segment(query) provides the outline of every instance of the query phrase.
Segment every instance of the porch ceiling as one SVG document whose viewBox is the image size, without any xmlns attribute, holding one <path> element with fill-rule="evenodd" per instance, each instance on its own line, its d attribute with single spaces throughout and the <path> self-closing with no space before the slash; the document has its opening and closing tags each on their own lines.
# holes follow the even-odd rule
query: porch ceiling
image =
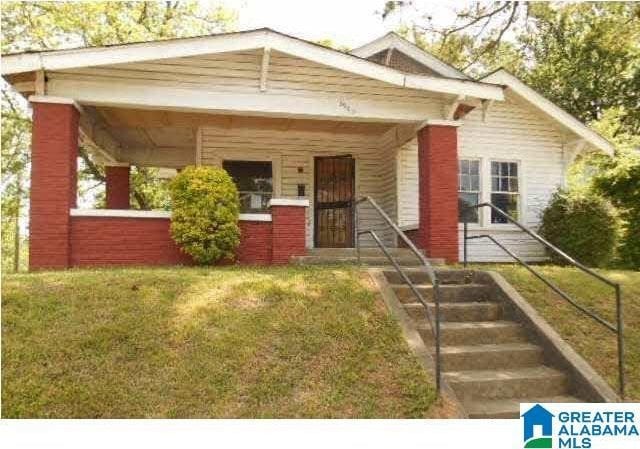
<svg viewBox="0 0 640 449">
<path fill-rule="evenodd" d="M 325 134 L 329 136 L 343 135 L 352 137 L 362 136 L 364 140 L 375 139 L 387 135 L 397 124 L 393 123 L 341 121 L 214 114 L 160 110 L 131 109 L 127 108 L 83 106 L 86 111 L 97 119 L 117 144 L 117 149 L 102 148 L 116 161 L 143 166 L 169 167 L 178 168 L 195 163 L 198 128 L 203 127 L 215 128 L 223 132 L 233 133 L 240 130 L 249 135 L 266 131 L 301 133 Z"/>
</svg>

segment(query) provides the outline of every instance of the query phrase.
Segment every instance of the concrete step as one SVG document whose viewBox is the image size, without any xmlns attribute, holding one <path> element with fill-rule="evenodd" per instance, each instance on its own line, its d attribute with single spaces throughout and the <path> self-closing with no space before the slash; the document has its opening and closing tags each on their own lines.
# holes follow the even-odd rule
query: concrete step
<svg viewBox="0 0 640 449">
<path fill-rule="evenodd" d="M 441 322 L 441 336 L 443 345 L 501 344 L 506 343 L 520 343 L 527 342 L 528 340 L 525 330 L 519 323 L 511 321 L 482 321 L 478 322 Z M 427 345 L 433 345 L 433 336 L 430 324 L 425 323 L 418 326 L 418 330 L 422 336 Z"/>
<path fill-rule="evenodd" d="M 534 367 L 543 363 L 543 352 L 541 347 L 528 343 L 506 343 L 504 344 L 480 344 L 460 346 L 441 346 L 441 352 L 442 370 L 446 372 L 451 371 L 482 370 L 508 369 Z"/>
<path fill-rule="evenodd" d="M 459 322 L 490 321 L 499 320 L 501 313 L 501 309 L 499 304 L 494 302 L 475 302 L 451 303 L 440 303 L 441 322 Z M 408 314 L 419 324 L 426 321 L 426 315 L 424 307 L 421 303 L 408 303 L 403 305 Z M 435 304 L 427 303 L 431 317 L 435 317 Z"/>
<path fill-rule="evenodd" d="M 480 400 L 493 399 L 520 398 L 548 396 L 560 396 L 567 393 L 567 379 L 565 374 L 561 372 L 546 366 L 537 366 L 528 368 L 496 370 L 480 370 L 449 372 L 443 374 L 445 379 L 465 406 L 469 403 Z"/>
<path fill-rule="evenodd" d="M 470 283 L 468 284 L 445 284 L 440 286 L 440 302 L 479 302 L 489 300 L 493 291 L 489 285 Z M 394 285 L 393 289 L 399 300 L 403 303 L 413 302 L 417 301 L 416 296 L 408 285 Z M 431 284 L 413 284 L 427 301 L 433 301 L 433 288 Z"/>
<path fill-rule="evenodd" d="M 472 401 L 465 404 L 465 408 L 469 417 L 473 419 L 517 419 L 520 415 L 520 403 L 524 402 L 531 403 L 576 403 L 583 402 L 582 400 L 573 396 L 553 396 L 550 397 L 514 398 L 505 399 Z"/>
<path fill-rule="evenodd" d="M 442 284 L 460 284 L 473 283 L 476 276 L 472 270 L 461 270 L 437 269 L 438 265 L 437 260 L 429 259 L 436 270 L 439 279 Z M 422 267 L 416 267 L 414 268 L 408 268 L 404 270 L 405 272 L 414 284 L 432 284 L 424 268 Z M 390 268 L 384 272 L 388 282 L 393 285 L 405 285 L 403 280 L 399 274 L 394 269 Z"/>
</svg>

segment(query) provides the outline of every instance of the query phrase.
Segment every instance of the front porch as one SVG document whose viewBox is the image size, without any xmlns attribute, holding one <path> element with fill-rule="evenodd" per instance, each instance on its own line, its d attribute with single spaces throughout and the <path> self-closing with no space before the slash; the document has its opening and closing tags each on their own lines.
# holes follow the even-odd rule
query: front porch
<svg viewBox="0 0 640 449">
<path fill-rule="evenodd" d="M 31 210 L 31 269 L 105 265 L 188 264 L 191 260 L 176 247 L 169 235 L 170 212 L 130 210 L 130 169 L 131 165 L 178 170 L 190 164 L 221 166 L 229 171 L 237 182 L 242 198 L 240 221 L 242 241 L 237 253 L 237 262 L 247 264 L 288 263 L 293 256 L 303 256 L 309 248 L 354 248 L 354 200 L 364 195 L 373 197 L 395 222 L 398 211 L 397 149 L 416 132 L 416 124 L 305 119 L 294 117 L 265 117 L 79 105 L 72 101 L 31 97 L 34 113 L 33 180 Z M 429 225 L 415 241 L 432 257 L 455 261 L 457 254 L 457 169 L 455 127 L 436 124 L 418 130 L 424 173 L 421 191 L 425 221 Z M 78 139 L 95 149 L 96 159 L 106 167 L 106 209 L 76 209 L 77 183 L 76 179 Z M 358 229 L 374 229 L 389 247 L 397 246 L 396 237 L 376 212 L 365 205 L 357 213 Z M 373 242 L 363 237 L 359 243 L 364 247 L 374 246 Z M 442 213 L 430 213 L 433 207 L 439 208 Z M 98 150 L 96 139 L 103 144 Z"/>
</svg>

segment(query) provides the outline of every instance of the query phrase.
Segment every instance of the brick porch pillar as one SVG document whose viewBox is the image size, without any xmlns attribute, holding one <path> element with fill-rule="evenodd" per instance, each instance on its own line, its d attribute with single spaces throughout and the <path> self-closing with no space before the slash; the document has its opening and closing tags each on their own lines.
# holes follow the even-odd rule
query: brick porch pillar
<svg viewBox="0 0 640 449">
<path fill-rule="evenodd" d="M 106 209 L 130 209 L 130 168 L 127 164 L 126 166 L 105 166 L 106 180 Z"/>
<path fill-rule="evenodd" d="M 48 102 L 46 98 L 31 99 L 33 111 L 30 206 L 29 243 L 29 266 L 31 270 L 50 268 L 68 268 L 70 261 L 70 208 L 76 208 L 78 140 L 78 111 L 72 101 L 64 102 L 59 98 L 56 103 Z"/>
<path fill-rule="evenodd" d="M 458 262 L 458 186 L 457 127 L 448 125 L 427 125 L 418 132 L 419 212 L 419 222 L 418 241 L 429 257 L 436 258 L 443 258 L 450 263 Z"/>
<path fill-rule="evenodd" d="M 269 204 L 272 218 L 272 264 L 287 264 L 292 256 L 300 256 L 305 254 L 306 250 L 306 209 L 309 205 L 309 201 L 305 199 L 272 199 Z"/>
</svg>

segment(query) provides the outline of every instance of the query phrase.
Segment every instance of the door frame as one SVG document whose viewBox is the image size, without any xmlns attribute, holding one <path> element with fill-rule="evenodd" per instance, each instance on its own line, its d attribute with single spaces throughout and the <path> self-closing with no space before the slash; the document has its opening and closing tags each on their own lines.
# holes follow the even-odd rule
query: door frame
<svg viewBox="0 0 640 449">
<path fill-rule="evenodd" d="M 352 186 L 352 199 L 353 203 L 352 208 L 352 226 L 351 233 L 352 239 L 350 248 L 354 248 L 356 239 L 355 232 L 356 226 L 355 222 L 356 216 L 355 210 L 358 191 L 358 162 L 357 157 L 349 153 L 347 154 L 329 154 L 318 156 L 313 155 L 311 158 L 312 160 L 312 167 L 313 173 L 311 177 L 313 206 L 311 213 L 311 219 L 313 223 L 312 228 L 312 244 L 314 248 L 318 247 L 317 241 L 318 231 L 318 223 L 316 219 L 317 205 L 317 188 L 318 184 L 317 179 L 317 160 L 320 159 L 343 158 L 351 158 L 353 161 Z"/>
</svg>

